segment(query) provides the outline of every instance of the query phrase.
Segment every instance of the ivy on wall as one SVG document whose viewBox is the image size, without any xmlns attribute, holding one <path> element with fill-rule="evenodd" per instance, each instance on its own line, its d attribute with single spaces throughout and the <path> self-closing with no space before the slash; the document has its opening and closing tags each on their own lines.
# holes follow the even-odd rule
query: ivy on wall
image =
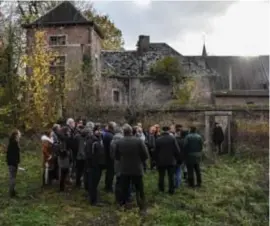
<svg viewBox="0 0 270 226">
<path fill-rule="evenodd" d="M 196 83 L 192 77 L 186 75 L 178 58 L 174 57 L 166 57 L 156 62 L 150 69 L 150 75 L 154 77 L 158 80 L 160 79 L 169 81 L 172 86 L 172 96 L 174 100 L 171 104 L 180 104 L 180 105 L 189 103 L 192 96 L 192 92 L 196 85 Z"/>
<path fill-rule="evenodd" d="M 168 56 L 170 57 L 164 57 L 163 59 L 159 60 L 151 66 L 150 71 L 150 75 L 158 79 L 164 80 L 164 79 L 169 81 L 173 84 L 179 84 L 184 82 L 185 80 L 184 71 L 181 64 L 180 63 L 178 58 Z"/>
</svg>

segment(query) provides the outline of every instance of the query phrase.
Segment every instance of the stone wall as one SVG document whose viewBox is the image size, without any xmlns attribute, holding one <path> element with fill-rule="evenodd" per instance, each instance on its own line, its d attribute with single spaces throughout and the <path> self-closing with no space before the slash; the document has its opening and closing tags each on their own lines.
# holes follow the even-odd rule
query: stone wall
<svg viewBox="0 0 270 226">
<path fill-rule="evenodd" d="M 165 83 L 165 84 L 152 79 L 132 78 L 131 79 L 115 78 L 106 78 L 102 80 L 101 85 L 102 94 L 101 96 L 102 100 L 102 104 L 109 106 L 116 105 L 123 106 L 128 106 L 129 100 L 132 105 L 139 106 L 157 106 L 171 102 L 171 94 L 172 90 L 170 85 Z M 121 102 L 117 103 L 113 101 L 113 91 L 115 90 L 119 91 L 120 95 L 120 101 Z"/>
<path fill-rule="evenodd" d="M 215 97 L 215 101 L 217 105 L 245 105 L 249 103 L 251 104 L 258 105 L 265 105 L 269 104 L 269 97 L 250 97 L 246 96 L 248 97 Z"/>
<path fill-rule="evenodd" d="M 118 77 L 108 77 L 102 79 L 101 86 L 102 94 L 101 96 L 103 104 L 108 106 L 115 105 L 128 106 L 130 100 L 131 105 L 148 107 L 169 105 L 173 104 L 172 99 L 172 86 L 168 82 L 164 81 L 158 81 L 154 79 L 143 77 L 133 77 L 129 79 L 122 78 Z M 195 86 L 193 90 L 192 89 L 190 103 L 211 104 L 211 92 L 209 84 L 209 79 L 206 77 L 194 77 Z M 118 90 L 120 94 L 120 102 L 118 103 L 113 102 L 113 90 Z"/>
<path fill-rule="evenodd" d="M 93 61 L 93 66 L 95 70 L 94 72 L 100 76 L 101 72 L 101 66 L 100 57 L 101 47 L 100 38 L 91 26 L 70 26 L 66 27 L 46 27 L 38 30 L 34 29 L 27 29 L 27 46 L 30 51 L 31 47 L 34 40 L 34 36 L 36 31 L 45 31 L 45 38 L 48 42 L 51 35 L 66 35 L 66 45 L 60 46 L 55 46 L 51 47 L 51 49 L 66 57 L 66 71 L 72 73 L 75 69 L 76 73 L 81 69 L 83 54 L 86 54 L 92 57 Z M 97 61 L 95 57 L 95 56 L 97 56 Z"/>
<path fill-rule="evenodd" d="M 260 148 L 268 148 L 269 136 L 267 127 L 269 123 L 269 109 L 264 109 L 252 110 L 248 111 L 244 109 L 238 109 L 232 111 L 233 115 L 233 120 L 239 125 L 237 129 L 238 132 L 236 136 L 234 136 L 236 146 L 242 148 L 243 146 L 250 147 L 257 146 Z M 198 129 L 200 134 L 204 137 L 205 127 L 205 112 L 203 109 L 197 110 L 199 109 L 194 108 L 194 110 L 182 108 L 184 109 L 180 110 L 174 110 L 165 112 L 160 110 L 152 111 L 142 111 L 146 109 L 141 110 L 139 114 L 137 114 L 137 121 L 142 122 L 145 128 L 149 128 L 150 126 L 158 123 L 162 126 L 166 125 L 170 125 L 173 123 L 177 124 L 181 124 L 185 127 L 189 127 L 191 125 L 195 125 Z M 94 114 L 89 118 L 92 120 L 102 122 L 115 121 L 121 124 L 127 122 L 127 114 L 126 109 L 122 108 L 117 109 L 119 110 L 108 110 Z M 227 120 L 220 120 L 225 117 L 220 116 L 216 116 L 215 120 L 223 124 L 224 134 L 227 126 Z M 251 131 L 250 129 L 251 124 L 253 128 L 256 125 L 262 125 L 267 128 L 264 128 L 261 132 L 257 131 Z M 246 124 L 250 126 L 242 126 Z M 224 111 L 225 109 L 221 109 Z"/>
<path fill-rule="evenodd" d="M 118 89 L 121 93 L 121 101 L 122 105 L 135 105 L 154 106 L 168 104 L 172 101 L 172 87 L 170 84 L 155 80 L 149 76 L 149 70 L 157 61 L 169 56 L 178 58 L 180 63 L 183 67 L 185 74 L 195 78 L 196 87 L 192 93 L 192 101 L 203 103 L 211 103 L 211 88 L 208 77 L 213 75 L 206 67 L 203 61 L 199 63 L 191 60 L 187 59 L 165 43 L 149 43 L 149 36 L 142 36 L 144 47 L 137 50 L 127 51 L 102 51 L 101 55 L 102 63 L 102 73 L 104 76 L 104 84 L 102 85 L 106 87 L 106 94 L 103 99 L 105 100 L 104 104 L 115 104 L 111 102 L 113 89 Z M 120 86 L 125 83 L 124 87 Z M 140 43 L 140 38 L 138 43 Z"/>
<path fill-rule="evenodd" d="M 101 48 L 102 50 L 101 41 L 102 41 L 98 34 L 97 33 L 92 27 L 91 30 L 91 56 L 93 60 L 92 63 L 93 71 L 95 75 L 96 73 L 97 79 L 100 79 L 101 73 L 101 66 L 102 66 L 100 54 L 101 54 Z"/>
</svg>

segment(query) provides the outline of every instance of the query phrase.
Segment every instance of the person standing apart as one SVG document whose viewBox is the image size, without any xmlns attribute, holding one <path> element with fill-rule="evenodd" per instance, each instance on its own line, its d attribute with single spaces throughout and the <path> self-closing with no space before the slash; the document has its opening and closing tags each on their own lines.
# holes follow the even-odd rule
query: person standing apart
<svg viewBox="0 0 270 226">
<path fill-rule="evenodd" d="M 15 190 L 15 186 L 17 173 L 19 162 L 20 164 L 20 151 L 19 142 L 21 135 L 20 131 L 16 129 L 16 130 L 13 131 L 9 139 L 9 142 L 7 150 L 6 161 L 8 166 L 9 172 L 9 194 L 11 198 L 16 196 L 17 194 Z"/>
<path fill-rule="evenodd" d="M 215 123 L 215 128 L 214 126 L 213 132 L 212 139 L 215 146 L 215 149 L 218 154 L 220 154 L 222 151 L 222 144 L 224 140 L 224 135 L 221 125 L 219 123 Z"/>
</svg>

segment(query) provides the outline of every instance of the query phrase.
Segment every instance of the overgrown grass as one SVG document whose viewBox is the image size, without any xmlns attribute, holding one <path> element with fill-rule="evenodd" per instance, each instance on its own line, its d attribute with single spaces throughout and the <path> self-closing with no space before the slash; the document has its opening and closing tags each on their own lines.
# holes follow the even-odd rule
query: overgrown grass
<svg viewBox="0 0 270 226">
<path fill-rule="evenodd" d="M 266 180 L 267 174 L 266 164 L 259 159 L 234 159 L 227 157 L 221 157 L 215 165 L 203 165 L 203 188 L 194 190 L 182 185 L 173 196 L 157 193 L 157 172 L 148 172 L 145 176 L 145 186 L 148 210 L 146 214 L 140 215 L 136 208 L 124 211 L 118 208 L 114 203 L 114 195 L 106 195 L 102 190 L 104 184 L 100 185 L 101 198 L 109 203 L 103 207 L 91 207 L 88 203 L 83 189 L 79 190 L 71 187 L 65 194 L 57 192 L 58 186 L 46 189 L 41 189 L 41 176 L 42 168 L 40 151 L 29 151 L 22 154 L 22 161 L 21 166 L 26 168 L 26 171 L 18 171 L 17 190 L 20 198 L 10 199 L 7 195 L 8 174 L 5 162 L 5 153 L 0 153 L 0 226 L 69 226 L 106 225 L 135 226 L 139 225 L 152 226 L 190 226 L 194 225 L 209 226 L 241 226 L 268 225 L 268 189 Z M 32 145 L 31 149 L 36 147 Z"/>
</svg>

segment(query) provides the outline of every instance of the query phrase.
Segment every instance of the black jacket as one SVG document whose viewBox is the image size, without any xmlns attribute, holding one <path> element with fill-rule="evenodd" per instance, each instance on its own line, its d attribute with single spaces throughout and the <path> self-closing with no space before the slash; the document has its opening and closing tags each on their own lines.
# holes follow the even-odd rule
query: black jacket
<svg viewBox="0 0 270 226">
<path fill-rule="evenodd" d="M 106 158 L 104 146 L 101 137 L 98 137 L 93 135 L 87 142 L 86 145 L 85 150 L 86 166 L 87 168 L 98 167 L 104 167 L 106 163 Z"/>
<path fill-rule="evenodd" d="M 156 159 L 157 165 L 158 166 L 171 166 L 176 164 L 180 159 L 180 151 L 179 146 L 174 136 L 170 135 L 169 133 L 165 132 L 156 140 L 156 143 L 154 155 Z"/>
<path fill-rule="evenodd" d="M 6 158 L 7 164 L 8 165 L 14 166 L 18 166 L 18 165 L 20 162 L 20 148 L 18 142 L 15 140 L 10 140 L 8 145 Z"/>
<path fill-rule="evenodd" d="M 222 129 L 219 125 L 218 127 L 215 127 L 213 131 L 212 138 L 214 144 L 219 144 L 223 142 L 224 140 L 224 134 Z"/>
<path fill-rule="evenodd" d="M 143 163 L 147 160 L 148 156 L 147 148 L 142 140 L 133 136 L 127 136 L 123 138 L 116 142 L 115 147 L 115 160 L 119 161 L 120 169 L 120 174 L 129 175 L 134 175 L 134 176 L 138 175 L 143 175 Z"/>
<path fill-rule="evenodd" d="M 181 133 L 181 136 L 178 135 L 178 133 L 175 137 L 177 141 L 178 145 L 180 149 L 180 159 L 178 161 L 178 165 L 181 165 L 183 162 L 185 158 L 184 152 L 185 154 L 184 147 L 184 140 L 187 135 L 188 135 L 188 131 L 183 130 Z"/>
<path fill-rule="evenodd" d="M 188 164 L 195 164 L 200 162 L 202 154 L 203 146 L 203 141 L 201 136 L 197 133 L 190 133 L 185 137 L 184 142 L 185 161 Z"/>
<path fill-rule="evenodd" d="M 111 161 L 112 161 L 110 154 L 110 148 L 111 142 L 113 138 L 114 134 L 110 131 L 107 131 L 103 137 L 103 143 L 106 156 L 106 159 L 107 163 Z"/>
<path fill-rule="evenodd" d="M 76 152 L 77 151 L 76 148 L 76 141 L 75 136 L 77 132 L 78 131 L 74 128 L 73 130 L 72 128 L 68 126 L 68 132 L 67 136 L 68 134 L 67 145 L 67 149 L 71 150 Z"/>
</svg>

